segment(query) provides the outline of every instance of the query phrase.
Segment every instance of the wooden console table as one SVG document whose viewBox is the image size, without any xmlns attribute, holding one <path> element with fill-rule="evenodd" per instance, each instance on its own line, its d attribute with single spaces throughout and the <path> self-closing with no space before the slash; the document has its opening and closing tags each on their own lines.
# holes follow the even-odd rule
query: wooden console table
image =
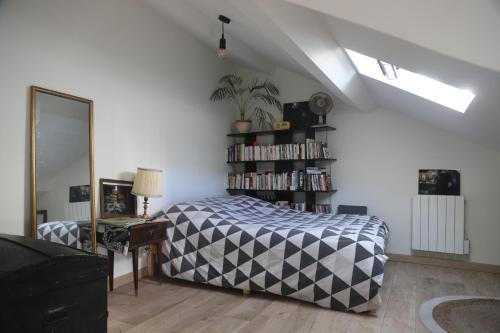
<svg viewBox="0 0 500 333">
<path fill-rule="evenodd" d="M 129 248 L 132 252 L 133 273 L 134 281 L 135 295 L 138 296 L 138 256 L 139 248 L 143 246 L 152 245 L 156 245 L 156 260 L 157 274 L 160 278 L 162 270 L 161 268 L 162 264 L 161 255 L 162 244 L 166 239 L 166 234 L 167 222 L 149 222 L 130 226 L 129 231 L 130 235 Z M 114 290 L 113 289 L 114 255 L 114 251 L 108 249 L 109 273 L 109 283 L 110 291 Z"/>
</svg>

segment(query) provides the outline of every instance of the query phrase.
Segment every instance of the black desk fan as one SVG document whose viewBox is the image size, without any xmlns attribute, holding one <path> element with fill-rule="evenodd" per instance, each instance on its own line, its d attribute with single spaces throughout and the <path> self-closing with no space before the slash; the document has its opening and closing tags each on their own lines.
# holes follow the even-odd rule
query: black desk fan
<svg viewBox="0 0 500 333">
<path fill-rule="evenodd" d="M 321 126 L 326 124 L 326 116 L 331 110 L 333 106 L 333 101 L 331 97 L 327 94 L 323 92 L 319 92 L 314 94 L 310 97 L 309 103 L 309 107 L 311 112 L 319 116 L 319 125 Z"/>
</svg>

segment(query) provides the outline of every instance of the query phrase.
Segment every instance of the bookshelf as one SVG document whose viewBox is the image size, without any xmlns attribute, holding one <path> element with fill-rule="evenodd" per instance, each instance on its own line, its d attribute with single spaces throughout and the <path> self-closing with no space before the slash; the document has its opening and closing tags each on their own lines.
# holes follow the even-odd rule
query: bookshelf
<svg viewBox="0 0 500 333">
<path fill-rule="evenodd" d="M 241 144 L 247 147 L 251 146 L 257 140 L 263 145 L 261 139 L 265 139 L 270 145 L 277 145 L 304 144 L 306 151 L 305 153 L 307 157 L 307 146 L 306 141 L 314 140 L 328 142 L 328 133 L 336 130 L 336 128 L 326 125 L 321 125 L 308 128 L 281 130 L 273 130 L 257 131 L 245 133 L 231 133 L 226 136 L 234 139 L 233 145 Z M 328 176 L 331 176 L 331 167 L 333 162 L 337 161 L 336 158 L 321 156 L 314 158 L 304 158 L 304 156 L 293 156 L 286 159 L 254 159 L 248 160 L 244 158 L 240 160 L 232 160 L 227 153 L 226 161 L 234 173 L 265 173 L 274 170 L 274 174 L 278 174 L 294 170 L 298 171 L 313 167 L 323 167 L 328 166 Z M 241 189 L 227 188 L 228 193 L 233 194 L 243 194 L 267 200 L 272 202 L 281 201 L 288 201 L 290 204 L 295 203 L 305 203 L 305 207 L 306 211 L 313 211 L 313 207 L 326 196 L 332 195 L 338 191 L 331 188 L 332 184 L 329 184 L 328 190 L 318 190 L 314 191 L 304 188 L 287 190 L 281 189 L 277 190 L 265 189 Z M 323 140 L 317 140 L 317 134 L 324 136 Z M 240 170 L 235 171 L 236 167 Z"/>
<path fill-rule="evenodd" d="M 226 136 L 231 137 L 245 137 L 249 136 L 268 135 L 272 135 L 277 133 L 282 134 L 286 134 L 301 133 L 313 131 L 316 132 L 333 131 L 337 129 L 327 125 L 320 125 L 304 129 L 302 128 L 283 130 L 267 130 L 257 131 L 245 133 L 231 133 Z"/>
<path fill-rule="evenodd" d="M 305 161 L 314 162 L 322 162 L 320 161 L 329 162 L 334 162 L 338 160 L 335 158 L 318 158 L 316 159 L 286 159 L 268 160 L 264 160 L 244 161 L 226 161 L 227 164 L 235 164 L 256 163 L 265 163 L 284 162 L 307 162 Z"/>
</svg>

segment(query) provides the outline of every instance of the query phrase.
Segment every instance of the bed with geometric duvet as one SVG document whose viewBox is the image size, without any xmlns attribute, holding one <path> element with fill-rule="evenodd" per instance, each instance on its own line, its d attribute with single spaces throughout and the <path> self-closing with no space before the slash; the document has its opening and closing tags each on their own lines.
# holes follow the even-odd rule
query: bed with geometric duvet
<svg viewBox="0 0 500 333">
<path fill-rule="evenodd" d="M 316 214 L 281 208 L 262 200 L 242 195 L 207 199 L 173 205 L 167 211 L 168 222 L 164 271 L 170 277 L 223 287 L 272 293 L 315 303 L 320 306 L 337 310 L 360 312 L 376 309 L 382 303 L 379 293 L 383 280 L 385 263 L 388 258 L 384 252 L 389 233 L 386 224 L 375 216 L 361 215 L 350 215 Z"/>
</svg>

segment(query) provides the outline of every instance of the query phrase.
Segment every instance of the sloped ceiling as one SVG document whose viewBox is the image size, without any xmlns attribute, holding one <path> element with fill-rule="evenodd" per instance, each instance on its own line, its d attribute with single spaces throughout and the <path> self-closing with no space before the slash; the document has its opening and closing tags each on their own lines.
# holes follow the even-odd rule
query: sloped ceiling
<svg viewBox="0 0 500 333">
<path fill-rule="evenodd" d="M 37 98 L 37 125 L 36 130 L 37 142 L 36 153 L 37 157 L 36 162 L 36 167 L 37 179 L 42 182 L 47 181 L 51 178 L 59 174 L 67 167 L 80 160 L 89 153 L 89 148 L 88 131 L 89 127 L 88 112 L 88 104 L 43 93 L 38 93 Z"/>
<path fill-rule="evenodd" d="M 500 151 L 500 75 L 500 0 L 441 0 L 438 5 L 434 0 L 416 1 L 320 0 L 147 0 L 148 4 L 176 21 L 208 45 L 214 48 L 214 57 L 220 35 L 220 26 L 217 20 L 218 14 L 224 14 L 233 20 L 226 30 L 229 58 L 258 70 L 270 72 L 277 66 L 282 67 L 319 81 L 331 92 L 346 103 L 362 111 L 369 111 L 379 107 L 404 113 L 424 122 Z M 343 49 L 349 48 L 452 85 L 473 91 L 476 96 L 466 113 L 462 114 L 358 74 Z"/>
</svg>

